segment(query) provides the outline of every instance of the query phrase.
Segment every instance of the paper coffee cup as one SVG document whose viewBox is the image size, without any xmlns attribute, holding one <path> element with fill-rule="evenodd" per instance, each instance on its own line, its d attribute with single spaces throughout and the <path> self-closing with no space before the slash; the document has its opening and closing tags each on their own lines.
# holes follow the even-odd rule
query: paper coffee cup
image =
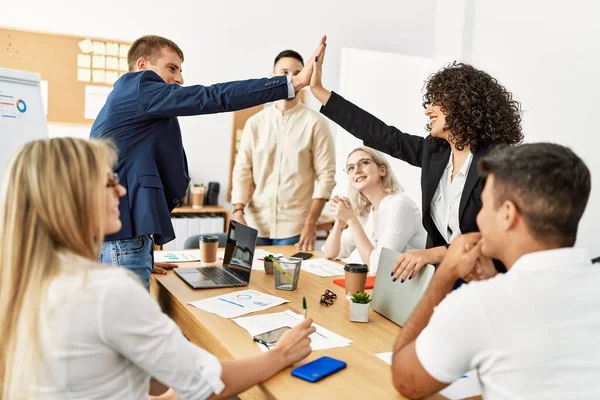
<svg viewBox="0 0 600 400">
<path fill-rule="evenodd" d="M 365 289 L 367 276 L 369 269 L 367 265 L 363 264 L 352 263 L 344 265 L 345 277 L 345 287 L 347 295 L 352 295 L 357 292 L 363 292 Z"/>
<path fill-rule="evenodd" d="M 203 236 L 200 240 L 199 246 L 201 255 L 200 256 L 202 262 L 208 263 L 212 263 L 216 262 L 217 257 L 218 241 L 218 236 Z"/>
</svg>

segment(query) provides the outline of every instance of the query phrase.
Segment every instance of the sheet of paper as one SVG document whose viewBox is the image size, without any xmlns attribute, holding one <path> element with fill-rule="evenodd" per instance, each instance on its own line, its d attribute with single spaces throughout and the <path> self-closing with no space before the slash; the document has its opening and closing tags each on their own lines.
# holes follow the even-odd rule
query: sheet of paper
<svg viewBox="0 0 600 400">
<path fill-rule="evenodd" d="M 118 73 L 117 71 L 106 71 L 105 76 L 105 83 L 113 85 L 118 79 L 119 78 Z"/>
<path fill-rule="evenodd" d="M 108 96 L 112 90 L 112 88 L 104 86 L 95 86 L 87 85 L 85 88 L 85 105 L 84 118 L 89 119 L 95 119 L 102 108 L 106 102 Z"/>
<path fill-rule="evenodd" d="M 78 68 L 78 71 L 77 80 L 81 82 L 90 82 L 91 80 L 91 70 L 86 68 Z"/>
<path fill-rule="evenodd" d="M 105 55 L 106 53 L 106 44 L 103 42 L 99 42 L 95 41 L 94 43 L 93 41 L 93 53 L 97 55 Z"/>
<path fill-rule="evenodd" d="M 257 249 L 254 255 L 252 269 L 255 270 L 264 270 L 264 258 L 270 254 L 276 257 L 282 256 L 282 254 L 277 253 L 273 254 L 261 249 Z"/>
<path fill-rule="evenodd" d="M 119 58 L 119 70 L 123 72 L 128 72 L 128 66 L 127 59 L 125 58 Z"/>
<path fill-rule="evenodd" d="M 106 58 L 106 69 L 115 70 L 115 71 L 119 69 L 119 58 L 115 57 L 109 57 L 111 56 L 107 57 Z"/>
<path fill-rule="evenodd" d="M 109 42 L 107 43 L 106 44 L 106 55 L 113 56 L 118 56 L 119 54 L 119 44 L 117 43 L 113 43 Z"/>
<path fill-rule="evenodd" d="M 300 323 L 303 319 L 303 315 L 295 313 L 290 310 L 286 310 L 285 312 L 266 314 L 248 317 L 239 318 L 232 320 L 237 324 L 246 330 L 252 337 L 268 331 L 286 326 L 293 327 Z M 311 348 L 313 351 L 329 349 L 337 347 L 344 347 L 350 345 L 352 341 L 329 330 L 315 323 L 316 332 L 310 336 L 311 340 Z M 269 350 L 263 345 L 259 345 L 261 350 L 265 351 Z"/>
<path fill-rule="evenodd" d="M 88 54 L 78 54 L 77 61 L 77 66 L 81 68 L 90 68 L 91 66 L 91 56 Z"/>
<path fill-rule="evenodd" d="M 95 68 L 104 69 L 106 66 L 106 57 L 103 55 L 94 55 L 92 58 L 92 67 Z"/>
<path fill-rule="evenodd" d="M 188 303 L 196 308 L 216 314 L 225 318 L 234 318 L 254 312 L 264 310 L 289 302 L 288 300 L 267 294 L 252 290 L 243 290 L 223 295 Z"/>
<path fill-rule="evenodd" d="M 89 53 L 93 51 L 93 44 L 91 40 L 90 39 L 86 39 L 84 40 L 79 42 L 78 45 L 80 49 L 83 53 Z"/>
<path fill-rule="evenodd" d="M 92 81 L 95 83 L 105 83 L 106 78 L 106 74 L 105 70 L 92 70 Z"/>
<path fill-rule="evenodd" d="M 174 263 L 187 262 L 200 261 L 200 252 L 199 248 L 194 250 L 174 251 L 154 251 L 154 261 L 157 262 Z"/>
<path fill-rule="evenodd" d="M 477 372 L 474 370 L 469 372 L 459 379 L 454 382 L 443 390 L 438 393 L 452 400 L 455 400 L 482 395 L 482 389 L 478 377 Z M 384 353 L 374 354 L 383 361 L 391 365 L 392 361 L 392 352 L 386 352 Z"/>
<path fill-rule="evenodd" d="M 340 264 L 324 258 L 318 258 L 314 259 L 304 260 L 302 263 L 302 270 L 323 277 L 327 277 L 344 275 L 344 265 Z"/>
<path fill-rule="evenodd" d="M 385 352 L 383 353 L 379 353 L 374 355 L 379 358 L 386 363 L 390 365 L 392 364 L 392 357 L 393 353 L 391 352 Z"/>
<path fill-rule="evenodd" d="M 129 50 L 131 46 L 127 45 L 121 44 L 119 50 L 119 56 L 124 58 L 126 59 L 128 55 Z"/>
</svg>

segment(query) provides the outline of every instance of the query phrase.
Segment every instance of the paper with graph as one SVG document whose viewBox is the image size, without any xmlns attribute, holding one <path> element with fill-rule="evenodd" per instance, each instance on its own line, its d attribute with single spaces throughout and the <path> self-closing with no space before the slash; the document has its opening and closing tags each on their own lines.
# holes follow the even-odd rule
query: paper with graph
<svg viewBox="0 0 600 400">
<path fill-rule="evenodd" d="M 213 313 L 225 318 L 233 318 L 274 307 L 290 301 L 253 290 L 242 290 L 210 298 L 187 303 L 197 308 Z"/>
<path fill-rule="evenodd" d="M 193 250 L 175 251 L 154 251 L 154 261 L 157 262 L 172 263 L 189 262 L 200 261 L 200 251 L 197 249 Z"/>
</svg>

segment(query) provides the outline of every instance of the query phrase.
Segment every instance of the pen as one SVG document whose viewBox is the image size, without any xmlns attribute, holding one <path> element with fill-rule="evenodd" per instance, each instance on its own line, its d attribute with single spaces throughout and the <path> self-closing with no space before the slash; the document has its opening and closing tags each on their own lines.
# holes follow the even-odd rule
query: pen
<svg viewBox="0 0 600 400">
<path fill-rule="evenodd" d="M 306 320 L 307 312 L 307 308 L 306 299 L 307 298 L 303 297 L 303 305 L 304 313 L 304 317 Z"/>
<path fill-rule="evenodd" d="M 289 275 L 281 266 L 278 262 L 274 260 L 273 263 L 274 266 L 281 274 L 283 276 L 289 281 L 287 282 L 293 283 L 293 281 L 291 277 Z"/>
</svg>

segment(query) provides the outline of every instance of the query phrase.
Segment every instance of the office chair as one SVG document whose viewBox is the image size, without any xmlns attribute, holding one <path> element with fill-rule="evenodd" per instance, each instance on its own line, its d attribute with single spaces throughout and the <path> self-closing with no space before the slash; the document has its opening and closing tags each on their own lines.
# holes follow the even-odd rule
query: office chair
<svg viewBox="0 0 600 400">
<path fill-rule="evenodd" d="M 214 236 L 218 237 L 218 247 L 225 247 L 227 239 L 227 233 L 212 233 L 208 234 L 200 234 L 191 236 L 187 238 L 184 244 L 184 249 L 199 249 L 199 241 L 201 237 L 206 236 Z"/>
</svg>

